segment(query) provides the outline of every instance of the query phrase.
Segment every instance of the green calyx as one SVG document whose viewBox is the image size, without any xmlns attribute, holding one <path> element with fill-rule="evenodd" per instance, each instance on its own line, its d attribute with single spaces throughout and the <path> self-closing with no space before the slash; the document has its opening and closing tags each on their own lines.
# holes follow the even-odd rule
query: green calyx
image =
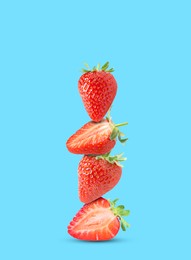
<svg viewBox="0 0 191 260">
<path fill-rule="evenodd" d="M 124 134 L 125 133 L 122 133 L 119 129 L 119 127 L 124 126 L 128 124 L 128 122 L 124 122 L 119 124 L 114 124 L 111 119 L 110 113 L 110 109 L 108 112 L 108 114 L 106 118 L 109 121 L 112 131 L 110 136 L 110 140 L 115 140 L 117 137 L 118 139 L 121 143 L 125 143 L 128 139 L 129 138 L 123 138 Z"/>
<path fill-rule="evenodd" d="M 119 163 L 126 160 L 128 158 L 123 157 L 123 153 L 113 156 L 110 155 L 110 151 L 109 153 L 97 156 L 96 157 L 97 160 L 102 159 L 106 160 L 107 161 L 112 164 L 114 164 L 114 163 L 121 167 L 124 167 Z"/>
<path fill-rule="evenodd" d="M 106 62 L 101 68 L 101 66 L 98 62 L 98 65 L 93 67 L 93 69 L 91 69 L 87 63 L 84 64 L 86 68 L 84 69 L 83 67 L 82 71 L 83 73 L 97 71 L 113 72 L 114 72 L 114 69 L 112 68 L 109 69 L 109 62 Z"/>
<path fill-rule="evenodd" d="M 111 210 L 114 214 L 116 216 L 120 219 L 121 227 L 123 231 L 126 231 L 126 228 L 130 227 L 130 224 L 126 222 L 126 220 L 122 217 L 128 216 L 130 214 L 130 210 L 125 210 L 125 207 L 122 205 L 116 206 L 116 201 L 117 203 L 118 199 L 116 199 L 112 201 L 108 200 L 110 204 L 110 208 Z"/>
<path fill-rule="evenodd" d="M 121 132 L 118 127 L 123 126 L 128 124 L 128 122 L 126 122 L 119 124 L 115 124 L 111 123 L 112 131 L 110 136 L 110 140 L 114 140 L 114 139 L 118 138 L 118 139 L 121 143 L 125 143 L 128 139 L 129 138 L 123 138 L 124 134 L 124 133 Z"/>
</svg>

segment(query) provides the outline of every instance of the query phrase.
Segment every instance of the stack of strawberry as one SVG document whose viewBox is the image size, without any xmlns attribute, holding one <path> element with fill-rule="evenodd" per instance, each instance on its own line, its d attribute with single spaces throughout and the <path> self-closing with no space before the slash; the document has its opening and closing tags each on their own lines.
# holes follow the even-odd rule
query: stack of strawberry
<svg viewBox="0 0 191 260">
<path fill-rule="evenodd" d="M 68 226 L 68 233 L 77 239 L 95 241 L 108 240 L 113 238 L 118 232 L 121 224 L 123 231 L 130 225 L 122 218 L 129 215 L 129 210 L 125 210 L 123 205 L 116 206 L 117 199 L 113 201 L 107 200 L 101 197 L 115 186 L 120 180 L 122 172 L 122 168 L 119 162 L 127 158 L 122 158 L 122 154 L 114 156 L 109 155 L 116 143 L 116 139 L 123 143 L 127 140 L 122 138 L 123 134 L 118 127 L 128 124 L 126 122 L 121 124 L 115 124 L 111 121 L 110 112 L 110 108 L 117 92 L 117 84 L 115 79 L 111 73 L 114 69 L 109 69 L 109 64 L 108 62 L 101 67 L 99 65 L 91 70 L 87 65 L 87 69 L 83 70 L 84 74 L 80 78 L 78 84 L 78 89 L 86 110 L 92 120 L 83 126 L 67 140 L 66 146 L 71 153 L 84 155 L 79 164 L 78 171 L 78 177 L 79 197 L 82 202 L 86 203 L 75 216 Z M 105 119 L 104 117 L 108 111 L 108 115 Z"/>
</svg>

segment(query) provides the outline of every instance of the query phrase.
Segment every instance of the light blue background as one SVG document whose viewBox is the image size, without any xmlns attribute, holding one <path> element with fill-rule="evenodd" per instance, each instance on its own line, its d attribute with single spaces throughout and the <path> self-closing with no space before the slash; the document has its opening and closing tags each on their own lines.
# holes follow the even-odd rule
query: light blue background
<svg viewBox="0 0 191 260">
<path fill-rule="evenodd" d="M 191 105 L 191 50 L 190 30 L 191 22 L 190 16 L 191 10 L 190 1 L 101 1 L 0 1 L 0 163 L 0 259 L 28 259 L 81 259 L 115 259 L 120 256 L 130 260 L 147 259 L 191 259 L 191 253 L 189 247 L 191 239 L 191 212 L 190 208 L 191 188 L 191 136 L 190 119 Z M 129 125 L 123 129 L 129 139 L 126 146 L 117 145 L 113 153 L 124 152 L 128 159 L 125 165 L 120 183 L 104 197 L 113 199 L 117 197 L 132 211 L 128 220 L 132 227 L 125 233 L 121 231 L 113 241 L 101 243 L 88 243 L 75 240 L 68 236 L 66 226 L 82 205 L 78 198 L 77 189 L 77 167 L 81 156 L 71 154 L 66 150 L 65 143 L 68 137 L 89 120 L 77 91 L 77 83 L 83 63 L 87 62 L 92 66 L 99 62 L 103 63 L 108 60 L 115 69 L 114 75 L 117 79 L 119 88 L 113 107 L 112 116 L 116 123 L 128 121 Z"/>
</svg>

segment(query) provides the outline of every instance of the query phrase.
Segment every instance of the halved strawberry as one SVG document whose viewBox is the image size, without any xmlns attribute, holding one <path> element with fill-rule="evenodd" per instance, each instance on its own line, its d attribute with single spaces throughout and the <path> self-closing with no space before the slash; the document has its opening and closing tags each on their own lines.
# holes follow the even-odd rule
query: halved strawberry
<svg viewBox="0 0 191 260">
<path fill-rule="evenodd" d="M 68 229 L 68 233 L 73 237 L 81 240 L 96 241 L 110 240 L 116 236 L 119 230 L 120 226 L 120 220 L 121 222 L 121 227 L 124 232 L 129 225 L 121 216 L 128 216 L 130 212 L 129 210 L 125 210 L 123 205 L 118 205 L 120 206 L 115 207 L 115 205 L 118 199 L 117 199 L 112 202 L 103 198 L 100 198 L 88 204 L 85 204 L 79 211 L 73 219 L 69 224 Z"/>
<path fill-rule="evenodd" d="M 120 124 L 116 124 L 116 125 L 110 120 L 112 119 L 107 118 L 98 123 L 91 121 L 87 123 L 83 126 L 74 134 L 67 140 L 66 144 L 67 148 L 71 153 L 78 154 L 93 154 L 97 155 L 104 154 L 108 153 L 115 145 L 117 136 L 121 143 L 126 142 L 127 138 L 122 140 L 123 133 L 120 132 L 118 128 L 120 126 L 126 125 L 128 123 L 127 122 Z"/>
<path fill-rule="evenodd" d="M 86 110 L 90 117 L 93 121 L 97 122 L 101 121 L 109 109 L 116 95 L 117 89 L 117 83 L 114 77 L 114 76 L 110 73 L 114 71 L 113 68 L 109 70 L 109 62 L 107 62 L 101 67 L 101 69 L 99 63 L 98 66 L 93 68 L 93 70 L 89 69 L 89 66 L 87 65 L 87 69 L 83 69 L 84 74 L 80 77 L 78 84 L 78 89 Z"/>
<path fill-rule="evenodd" d="M 85 155 L 82 159 L 79 164 L 78 171 L 78 191 L 80 200 L 85 203 L 89 203 L 94 200 L 95 200 L 114 188 L 114 187 L 119 181 L 121 177 L 122 171 L 122 167 L 119 163 L 119 161 L 123 161 L 127 158 L 122 158 L 122 154 L 114 156 L 110 156 L 110 154 L 104 154 L 106 155 L 95 156 Z"/>
</svg>

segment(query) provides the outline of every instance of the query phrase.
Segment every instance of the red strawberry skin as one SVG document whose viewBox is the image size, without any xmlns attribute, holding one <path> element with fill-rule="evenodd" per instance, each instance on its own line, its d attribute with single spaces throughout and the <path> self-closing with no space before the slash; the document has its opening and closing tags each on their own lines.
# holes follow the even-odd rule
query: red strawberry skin
<svg viewBox="0 0 191 260">
<path fill-rule="evenodd" d="M 111 163 L 104 159 L 95 159 L 97 158 L 93 156 L 89 156 L 85 155 L 82 159 L 79 164 L 78 171 L 78 191 L 80 200 L 85 203 L 88 203 L 94 200 L 95 200 L 103 195 L 107 192 L 114 188 L 119 181 L 121 177 L 122 173 L 122 168 L 118 165 L 115 163 Z"/>
<path fill-rule="evenodd" d="M 108 120 L 104 119 L 102 121 L 98 123 L 91 121 L 87 123 L 83 126 L 74 134 L 67 140 L 66 144 L 67 148 L 71 153 L 78 154 L 93 154 L 98 155 L 108 153 L 115 146 L 116 142 L 116 140 L 111 140 L 110 137 L 112 130 L 112 129 Z"/>
<path fill-rule="evenodd" d="M 78 82 L 78 89 L 86 110 L 90 117 L 93 121 L 97 122 L 101 121 L 109 109 L 116 95 L 117 89 L 117 83 L 115 79 L 111 73 L 110 72 L 102 71 L 91 71 L 86 73 L 81 76 Z"/>
<path fill-rule="evenodd" d="M 100 198 L 92 202 L 84 205 L 69 224 L 68 227 L 68 233 L 73 237 L 82 240 L 95 241 L 99 241 L 110 240 L 116 236 L 120 228 L 120 224 L 119 220 L 110 209 L 110 204 L 105 198 Z"/>
</svg>

